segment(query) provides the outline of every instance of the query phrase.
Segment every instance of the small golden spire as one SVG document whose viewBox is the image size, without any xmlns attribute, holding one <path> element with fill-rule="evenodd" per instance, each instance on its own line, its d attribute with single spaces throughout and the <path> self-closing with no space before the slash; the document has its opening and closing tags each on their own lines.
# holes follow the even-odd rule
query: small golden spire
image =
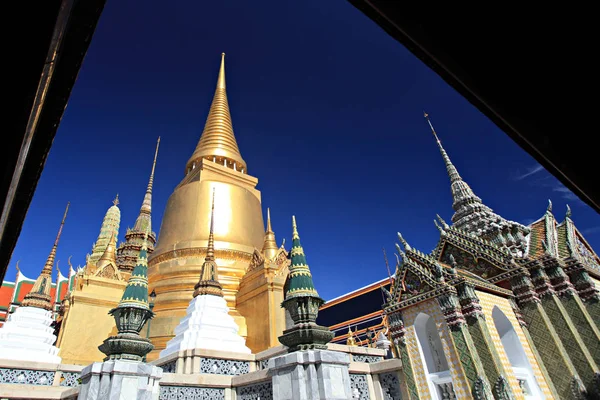
<svg viewBox="0 0 600 400">
<path fill-rule="evenodd" d="M 108 264 L 112 264 L 116 266 L 116 244 L 115 235 L 113 231 L 112 233 L 107 246 L 104 252 L 98 261 L 96 265 L 96 269 L 101 269 Z"/>
<path fill-rule="evenodd" d="M 222 165 L 226 164 L 227 167 L 246 172 L 246 165 L 240 153 L 235 137 L 233 129 L 226 91 L 225 74 L 225 55 L 223 52 L 218 78 L 216 90 L 201 137 L 193 154 L 188 161 L 186 165 L 186 173 L 196 168 L 200 160 L 204 158 L 214 160 Z"/>
<path fill-rule="evenodd" d="M 270 215 L 270 210 L 271 209 L 267 208 L 267 225 L 265 233 L 263 249 L 262 250 L 265 259 L 270 260 L 274 259 L 277 255 L 278 251 L 278 247 L 276 241 L 275 234 L 272 229 Z"/>
<path fill-rule="evenodd" d="M 154 176 L 157 158 L 159 149 L 160 141 L 160 137 L 158 137 L 155 152 L 151 173 L 149 179 L 147 188 L 140 211 L 140 215 L 143 214 L 151 214 L 152 194 Z M 141 225 L 140 219 L 139 215 L 134 228 L 135 229 L 139 229 Z"/>
<path fill-rule="evenodd" d="M 214 215 L 215 197 L 215 193 L 216 189 L 214 187 L 213 189 L 211 207 L 211 214 L 210 227 L 208 243 L 207 248 L 207 253 L 206 260 L 211 261 L 215 261 L 214 250 Z"/>
<path fill-rule="evenodd" d="M 18 274 L 22 273 L 21 272 L 19 267 L 19 263 L 20 261 L 19 259 L 16 263 L 16 267 L 15 265 L 17 273 Z"/>
<path fill-rule="evenodd" d="M 113 200 L 113 204 L 114 206 L 118 206 L 119 202 L 119 195 L 117 192 L 115 199 Z"/>
<path fill-rule="evenodd" d="M 195 285 L 194 290 L 193 297 L 200 295 L 206 295 L 223 296 L 222 287 L 218 280 L 218 267 L 215 260 L 214 251 L 214 215 L 215 193 L 215 187 L 213 189 L 210 230 L 207 248 L 207 254 L 204 262 L 201 268 L 200 281 Z"/>
<path fill-rule="evenodd" d="M 52 273 L 54 263 L 56 255 L 57 248 L 62 232 L 62 231 L 67 215 L 70 204 L 68 201 L 61 223 L 53 246 L 41 274 L 51 275 Z"/>
</svg>

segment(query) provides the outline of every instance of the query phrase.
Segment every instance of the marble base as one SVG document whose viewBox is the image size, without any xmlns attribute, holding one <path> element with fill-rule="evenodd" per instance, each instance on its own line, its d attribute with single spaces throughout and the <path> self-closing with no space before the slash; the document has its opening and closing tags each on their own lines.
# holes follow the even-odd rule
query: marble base
<svg viewBox="0 0 600 400">
<path fill-rule="evenodd" d="M 200 295 L 193 299 L 187 309 L 187 314 L 175 329 L 175 337 L 168 342 L 165 349 L 160 354 L 161 358 L 180 351 L 197 348 L 232 352 L 250 354 L 251 350 L 245 346 L 245 339 L 238 334 L 239 328 L 230 314 L 224 297 L 209 295 Z"/>
<path fill-rule="evenodd" d="M 123 361 L 108 361 L 101 363 L 94 363 L 84 368 L 81 373 L 82 382 L 79 393 L 78 400 L 111 400 L 115 399 L 150 400 L 158 400 L 159 396 L 159 382 L 163 373 L 161 368 L 141 362 Z"/>
<path fill-rule="evenodd" d="M 58 356 L 59 349 L 53 345 L 56 341 L 56 337 L 53 333 L 54 329 L 50 326 L 53 321 L 51 312 L 37 307 L 18 307 L 13 314 L 9 315 L 8 319 L 0 330 L 0 355 L 4 359 L 51 363 L 60 363 L 62 358 Z"/>
<path fill-rule="evenodd" d="M 350 356 L 345 353 L 322 350 L 307 350 L 294 352 L 269 359 L 269 368 L 272 375 L 273 398 L 280 400 L 343 400 L 352 399 L 349 372 Z"/>
</svg>

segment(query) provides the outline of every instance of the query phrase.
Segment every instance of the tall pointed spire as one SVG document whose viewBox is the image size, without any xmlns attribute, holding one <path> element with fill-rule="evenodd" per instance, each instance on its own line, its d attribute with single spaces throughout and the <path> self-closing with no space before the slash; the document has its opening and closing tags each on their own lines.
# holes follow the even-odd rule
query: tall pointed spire
<svg viewBox="0 0 600 400">
<path fill-rule="evenodd" d="M 270 214 L 270 210 L 271 209 L 267 208 L 267 227 L 265 232 L 264 243 L 262 251 L 265 257 L 265 259 L 270 260 L 274 259 L 276 256 L 278 251 L 278 247 L 276 241 L 275 235 L 272 229 L 271 222 Z"/>
<path fill-rule="evenodd" d="M 31 290 L 24 298 L 21 306 L 28 306 L 42 308 L 48 310 L 52 310 L 50 291 L 52 283 L 52 272 L 56 256 L 57 248 L 62 232 L 70 204 L 68 201 L 58 232 L 55 241 L 40 275 L 36 280 Z"/>
<path fill-rule="evenodd" d="M 137 231 L 144 232 L 148 231 L 151 232 L 151 215 L 152 193 L 155 169 L 159 149 L 160 141 L 160 136 L 157 141 L 154 158 L 147 188 L 140 211 L 140 213 L 137 218 L 133 229 Z"/>
<path fill-rule="evenodd" d="M 234 135 L 226 91 L 225 72 L 225 53 L 222 53 L 221 64 L 215 93 L 202 135 L 192 156 L 188 161 L 186 165 L 186 173 L 194 169 L 203 157 L 241 172 L 246 172 L 246 164 L 241 155 Z"/>
<path fill-rule="evenodd" d="M 207 247 L 207 254 L 201 269 L 200 279 L 194 288 L 195 290 L 193 296 L 206 295 L 223 296 L 222 287 L 218 280 L 218 267 L 215 261 L 214 248 L 214 216 L 215 194 L 215 189 L 213 188 L 212 202 L 211 211 L 210 230 Z"/>
<path fill-rule="evenodd" d="M 525 236 L 530 232 L 528 228 L 516 222 L 507 220 L 495 213 L 476 196 L 468 184 L 463 180 L 443 147 L 427 113 L 423 113 L 436 140 L 446 166 L 451 182 L 451 190 L 453 198 L 453 208 L 455 212 L 452 217 L 452 221 L 455 227 L 485 238 L 499 245 L 506 245 L 517 256 L 523 255 L 527 246 Z"/>
</svg>

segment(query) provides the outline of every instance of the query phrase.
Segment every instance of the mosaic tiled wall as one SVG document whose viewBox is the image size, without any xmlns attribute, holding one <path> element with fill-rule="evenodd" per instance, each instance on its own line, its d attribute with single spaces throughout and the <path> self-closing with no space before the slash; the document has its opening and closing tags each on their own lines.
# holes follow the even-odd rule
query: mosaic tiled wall
<svg viewBox="0 0 600 400">
<path fill-rule="evenodd" d="M 507 378 L 511 386 L 516 397 L 520 399 L 524 399 L 519 385 L 514 375 L 509 361 L 495 326 L 492 315 L 493 308 L 496 306 L 502 311 L 511 323 L 517 334 L 533 370 L 534 375 L 543 393 L 548 400 L 554 398 L 541 371 L 537 360 L 534 355 L 523 331 L 516 318 L 509 301 L 506 299 L 483 292 L 477 292 L 484 313 L 486 318 L 486 322 L 503 364 L 508 374 Z"/>
<path fill-rule="evenodd" d="M 406 344 L 414 369 L 414 373 L 420 398 L 427 399 L 431 398 L 423 365 L 423 361 L 420 356 L 414 324 L 414 322 L 419 313 L 423 313 L 429 315 L 433 320 L 439 333 L 445 356 L 449 366 L 455 393 L 457 398 L 471 398 L 470 391 L 461 365 L 450 335 L 439 304 L 435 299 L 417 304 L 402 311 L 405 326 L 407 331 L 406 338 Z"/>
</svg>

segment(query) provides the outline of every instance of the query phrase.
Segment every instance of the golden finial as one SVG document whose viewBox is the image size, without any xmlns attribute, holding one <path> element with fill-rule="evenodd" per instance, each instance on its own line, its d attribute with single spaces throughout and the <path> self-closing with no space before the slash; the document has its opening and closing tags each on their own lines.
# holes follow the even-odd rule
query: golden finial
<svg viewBox="0 0 600 400">
<path fill-rule="evenodd" d="M 388 276 L 391 280 L 391 271 L 389 267 L 389 264 L 385 249 L 386 248 L 382 248 L 385 262 L 386 268 L 387 268 Z"/>
<path fill-rule="evenodd" d="M 437 134 L 430 120 L 429 115 L 429 114 L 424 111 L 423 110 L 424 116 L 424 117 L 427 121 L 430 127 L 433 134 L 439 142 L 439 138 L 437 136 Z"/>
<path fill-rule="evenodd" d="M 19 259 L 16 263 L 16 267 L 15 265 L 17 273 L 17 274 L 21 274 L 20 267 L 19 269 L 19 264 L 20 260 Z"/>
<path fill-rule="evenodd" d="M 54 244 L 50 253 L 48 257 L 45 265 L 42 271 L 42 275 L 43 274 L 51 275 L 52 273 L 57 248 L 62 232 L 65 221 L 69 210 L 70 202 L 68 202 L 61 222 Z"/>
<path fill-rule="evenodd" d="M 225 53 L 222 53 L 221 63 L 219 73 L 217 85 L 218 90 L 219 89 L 226 89 L 225 74 Z"/>
<path fill-rule="evenodd" d="M 114 206 L 117 206 L 119 203 L 119 195 L 117 192 L 115 199 L 113 201 Z"/>
<path fill-rule="evenodd" d="M 211 209 L 211 213 L 210 228 L 206 260 L 214 261 L 214 216 L 215 196 L 216 188 L 213 187 L 212 200 Z"/>
<path fill-rule="evenodd" d="M 69 256 L 68 260 L 68 264 L 71 270 L 72 268 L 73 270 L 73 267 L 71 263 L 71 260 L 72 256 L 73 255 Z"/>
<path fill-rule="evenodd" d="M 154 177 L 155 169 L 160 142 L 160 136 L 159 136 L 157 141 L 153 163 L 151 171 L 151 173 L 148 185 L 147 192 L 151 192 L 152 190 Z"/>
<path fill-rule="evenodd" d="M 266 231 L 268 232 L 272 232 L 271 221 L 270 212 L 270 208 L 267 208 L 267 227 Z"/>
</svg>

